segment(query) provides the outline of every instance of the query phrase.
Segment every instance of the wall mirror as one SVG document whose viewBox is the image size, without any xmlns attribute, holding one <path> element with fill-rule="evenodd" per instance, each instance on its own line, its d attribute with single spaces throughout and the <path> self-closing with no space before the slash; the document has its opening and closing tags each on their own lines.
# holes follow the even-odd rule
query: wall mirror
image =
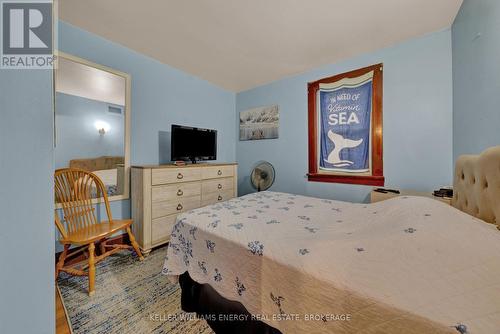
<svg viewBox="0 0 500 334">
<path fill-rule="evenodd" d="M 105 185 L 109 200 L 120 200 L 129 198 L 129 188 L 130 152 L 129 144 L 130 132 L 130 76 L 125 73 L 66 54 L 58 52 L 58 63 L 55 72 L 55 165 L 56 169 L 71 167 L 87 170 L 99 176 Z"/>
</svg>

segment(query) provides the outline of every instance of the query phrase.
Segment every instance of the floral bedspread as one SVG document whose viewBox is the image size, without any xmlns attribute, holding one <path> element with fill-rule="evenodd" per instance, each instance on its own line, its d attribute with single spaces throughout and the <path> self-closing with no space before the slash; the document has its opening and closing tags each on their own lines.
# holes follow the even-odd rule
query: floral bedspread
<svg viewBox="0 0 500 334">
<path fill-rule="evenodd" d="M 180 214 L 173 230 L 163 270 L 163 274 L 175 276 L 187 271 L 196 282 L 209 284 L 225 298 L 241 302 L 253 316 L 286 333 L 464 333 L 499 334 L 500 324 L 500 232 L 494 227 L 438 201 L 421 197 L 400 197 L 373 204 L 356 204 L 274 192 L 260 192 Z"/>
</svg>

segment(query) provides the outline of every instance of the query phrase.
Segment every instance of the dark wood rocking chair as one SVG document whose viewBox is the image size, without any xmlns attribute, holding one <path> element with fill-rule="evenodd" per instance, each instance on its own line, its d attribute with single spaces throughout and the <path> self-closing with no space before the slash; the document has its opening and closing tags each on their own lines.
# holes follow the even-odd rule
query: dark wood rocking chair
<svg viewBox="0 0 500 334">
<path fill-rule="evenodd" d="M 144 259 L 130 227 L 133 221 L 129 219 L 125 220 L 113 220 L 106 190 L 102 181 L 94 174 L 81 169 L 69 168 L 63 168 L 55 171 L 55 201 L 62 206 L 63 219 L 61 220 L 57 209 L 55 213 L 55 223 L 61 235 L 59 242 L 65 246 L 57 261 L 55 276 L 57 280 L 60 271 L 75 275 L 89 277 L 89 296 L 95 293 L 95 264 L 107 257 L 121 250 L 133 248 L 141 261 Z M 121 230 L 126 230 L 130 240 L 131 246 L 123 244 L 106 244 L 107 238 Z M 88 261 L 80 266 L 64 266 L 66 258 L 73 256 L 85 251 Z M 100 203 L 103 199 L 108 221 L 98 221 L 96 210 Z M 95 256 L 95 243 L 99 243 L 101 255 Z M 82 246 L 77 250 L 68 254 L 69 249 L 71 245 Z"/>
</svg>

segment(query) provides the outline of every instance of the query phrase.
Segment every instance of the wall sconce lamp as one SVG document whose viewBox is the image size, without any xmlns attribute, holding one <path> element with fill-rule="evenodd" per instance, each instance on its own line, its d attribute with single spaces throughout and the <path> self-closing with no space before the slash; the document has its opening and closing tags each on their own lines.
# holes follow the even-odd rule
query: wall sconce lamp
<svg viewBox="0 0 500 334">
<path fill-rule="evenodd" d="M 109 131 L 110 127 L 110 126 L 107 122 L 101 121 L 96 121 L 94 124 L 96 129 L 97 129 L 100 135 L 102 136 L 107 132 Z"/>
</svg>

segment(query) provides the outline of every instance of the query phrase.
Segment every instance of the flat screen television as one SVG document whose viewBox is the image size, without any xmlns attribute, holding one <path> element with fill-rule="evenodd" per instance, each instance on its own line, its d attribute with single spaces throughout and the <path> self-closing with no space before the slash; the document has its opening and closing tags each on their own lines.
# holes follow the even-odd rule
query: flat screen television
<svg viewBox="0 0 500 334">
<path fill-rule="evenodd" d="M 217 152 L 217 131 L 215 130 L 176 125 L 172 125 L 171 130 L 171 161 L 189 160 L 195 163 L 200 160 L 216 160 Z"/>
</svg>

